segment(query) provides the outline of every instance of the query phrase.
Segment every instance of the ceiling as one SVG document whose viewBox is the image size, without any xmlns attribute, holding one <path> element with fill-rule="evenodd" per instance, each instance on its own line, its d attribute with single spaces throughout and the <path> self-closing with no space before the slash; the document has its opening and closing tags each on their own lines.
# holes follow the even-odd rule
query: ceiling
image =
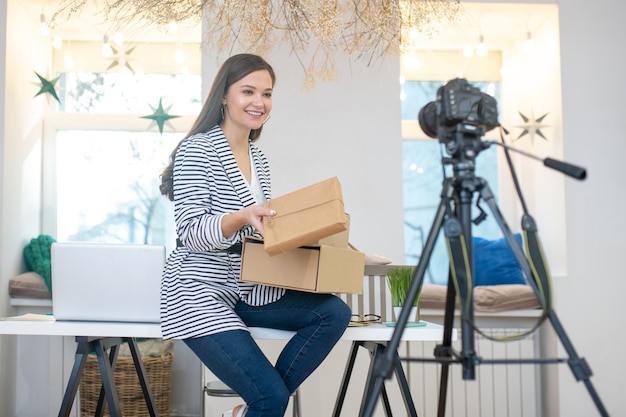
<svg viewBox="0 0 626 417">
<path fill-rule="evenodd" d="M 479 36 L 483 36 L 485 42 L 490 49 L 504 49 L 512 44 L 526 39 L 528 32 L 532 34 L 542 29 L 543 26 L 549 22 L 554 22 L 554 16 L 558 11 L 555 5 L 538 4 L 486 3 L 475 3 L 461 2 L 463 11 L 459 18 L 431 39 L 423 39 L 419 42 L 424 49 L 459 49 L 465 44 L 479 43 Z"/>
<path fill-rule="evenodd" d="M 502 49 L 514 42 L 526 39 L 528 32 L 535 33 L 548 21 L 553 21 L 557 9 L 555 5 L 546 4 L 478 3 L 461 2 L 463 12 L 457 21 L 442 30 L 431 39 L 424 37 L 418 41 L 418 47 L 429 49 L 457 49 L 468 43 L 477 43 L 481 33 L 489 49 Z M 102 14 L 95 10 L 94 1 L 88 1 L 81 11 L 73 16 L 71 20 L 61 21 L 53 28 L 52 35 L 67 40 L 81 40 L 102 41 L 104 35 L 113 36 L 113 31 L 123 30 L 125 39 L 129 41 L 172 42 L 199 42 L 201 35 L 200 25 L 195 22 L 187 22 L 180 25 L 177 34 L 170 33 L 164 28 L 142 26 L 138 24 L 126 25 L 122 28 L 117 24 L 104 21 Z M 42 7 L 42 0 L 25 0 L 23 4 L 38 18 L 43 13 L 48 20 L 53 16 L 61 0 L 45 0 Z"/>
</svg>

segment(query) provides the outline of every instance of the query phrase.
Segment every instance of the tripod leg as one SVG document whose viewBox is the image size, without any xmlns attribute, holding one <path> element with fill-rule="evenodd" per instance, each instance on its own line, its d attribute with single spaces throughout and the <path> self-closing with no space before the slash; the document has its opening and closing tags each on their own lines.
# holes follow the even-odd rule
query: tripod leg
<svg viewBox="0 0 626 417">
<path fill-rule="evenodd" d="M 510 230 L 496 203 L 492 193 L 486 182 L 483 182 L 480 191 L 481 195 L 488 205 L 507 241 L 520 267 L 526 276 L 528 282 L 535 292 L 540 301 L 547 302 L 548 309 L 547 313 L 547 317 L 552 325 L 568 356 L 568 363 L 577 381 L 583 381 L 601 416 L 608 417 L 608 413 L 594 387 L 590 380 L 592 372 L 585 359 L 579 357 L 573 345 L 569 339 L 556 314 L 551 308 L 551 302 L 541 298 L 545 295 L 538 285 L 534 278 L 532 270 L 528 260 Z M 535 266 L 535 272 L 539 274 L 547 274 L 547 265 L 543 265 L 544 257 L 539 247 L 534 247 L 531 251 L 537 251 L 542 255 L 537 257 L 542 259 L 534 261 L 538 264 L 543 264 Z M 535 229 L 530 231 L 536 234 L 536 227 L 530 216 L 525 216 L 524 225 Z M 536 278 L 543 285 L 547 285 L 548 281 L 548 276 L 541 276 Z"/>
<path fill-rule="evenodd" d="M 422 252 L 422 256 L 414 272 L 407 294 L 405 304 L 400 315 L 397 319 L 396 326 L 384 354 L 377 356 L 374 360 L 373 371 L 369 378 L 374 380 L 368 382 L 370 388 L 360 413 L 360 417 L 371 417 L 374 412 L 376 402 L 381 392 L 384 378 L 390 378 L 394 368 L 394 363 L 397 358 L 396 352 L 399 346 L 404 329 L 407 323 L 410 310 L 421 289 L 425 272 L 427 267 L 445 216 L 449 210 L 449 203 L 454 191 L 454 187 L 450 178 L 444 181 L 440 202 L 437 211 Z"/>
<path fill-rule="evenodd" d="M 454 315 L 456 295 L 450 272 L 448 281 L 444 321 L 444 332 L 442 344 L 437 346 L 434 353 L 436 358 L 451 359 L 452 332 L 454 321 Z M 446 361 L 442 361 L 442 365 L 438 405 L 438 417 L 445 417 L 445 410 L 446 404 L 449 369 L 450 364 Z"/>
<path fill-rule="evenodd" d="M 569 358 L 568 363 L 577 381 L 583 381 L 601 416 L 608 417 L 609 415 L 592 383 L 591 384 L 590 377 L 592 374 L 590 367 L 584 358 L 579 357 L 573 345 L 569 339 L 555 312 L 553 310 L 548 313 L 548 318 L 568 355 Z"/>
<path fill-rule="evenodd" d="M 475 380 L 475 366 L 478 360 L 474 347 L 475 343 L 474 328 L 471 324 L 474 320 L 473 283 L 471 278 L 473 266 L 472 257 L 471 230 L 463 231 L 463 224 L 470 221 L 469 211 L 466 210 L 461 216 L 468 216 L 462 222 L 457 218 L 448 218 L 444 226 L 451 265 L 451 281 L 455 287 L 459 300 L 461 316 L 461 360 L 463 368 L 463 380 Z M 461 209 L 463 213 L 463 202 Z"/>
</svg>

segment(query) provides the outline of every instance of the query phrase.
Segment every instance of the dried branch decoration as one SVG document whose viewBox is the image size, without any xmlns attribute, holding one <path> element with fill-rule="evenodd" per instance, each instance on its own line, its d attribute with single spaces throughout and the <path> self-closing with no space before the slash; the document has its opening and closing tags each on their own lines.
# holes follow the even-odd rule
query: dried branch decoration
<svg viewBox="0 0 626 417">
<path fill-rule="evenodd" d="M 220 1 L 198 0 L 104 0 L 98 7 L 104 19 L 122 24 L 147 24 L 166 25 L 173 22 L 192 21 L 199 23 L 204 19 L 208 30 L 203 37 L 203 47 L 221 54 L 229 54 L 238 49 L 263 55 L 269 52 L 280 43 L 287 44 L 303 66 L 306 87 L 313 87 L 317 79 L 327 81 L 336 79 L 338 75 L 334 62 L 334 54 L 339 51 L 368 64 L 385 55 L 396 55 L 410 47 L 411 39 L 417 34 L 432 36 L 442 24 L 452 23 L 461 12 L 460 0 L 224 0 Z M 67 19 L 84 7 L 88 0 L 62 0 L 52 21 Z M 306 55 L 308 64 L 303 63 Z"/>
</svg>

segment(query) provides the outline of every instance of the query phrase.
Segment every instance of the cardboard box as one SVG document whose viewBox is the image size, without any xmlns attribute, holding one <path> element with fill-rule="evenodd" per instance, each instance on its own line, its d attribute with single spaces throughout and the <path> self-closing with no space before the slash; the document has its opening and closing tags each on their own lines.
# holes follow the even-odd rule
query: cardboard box
<svg viewBox="0 0 626 417">
<path fill-rule="evenodd" d="M 321 239 L 311 244 L 318 245 L 326 245 L 338 247 L 343 248 L 348 248 L 349 246 L 350 215 L 346 213 L 346 230 Z"/>
<path fill-rule="evenodd" d="M 267 201 L 264 206 L 276 210 L 276 216 L 264 218 L 264 247 L 268 254 L 273 256 L 299 247 L 313 243 L 330 236 L 347 230 L 347 218 L 344 207 L 340 183 L 336 176 L 321 182 Z"/>
<path fill-rule="evenodd" d="M 269 255 L 265 250 L 262 240 L 246 237 L 244 241 L 242 256 L 241 281 L 263 284 L 309 292 L 324 293 L 342 293 L 361 294 L 363 286 L 364 264 L 365 254 L 351 249 L 325 245 L 316 245 L 301 247 L 273 256 Z"/>
</svg>

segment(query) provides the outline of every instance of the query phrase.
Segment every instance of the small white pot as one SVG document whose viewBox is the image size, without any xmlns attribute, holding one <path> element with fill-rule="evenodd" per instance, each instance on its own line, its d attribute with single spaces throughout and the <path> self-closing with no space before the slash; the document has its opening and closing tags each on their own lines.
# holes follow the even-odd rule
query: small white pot
<svg viewBox="0 0 626 417">
<path fill-rule="evenodd" d="M 419 321 L 418 312 L 418 307 L 416 306 L 412 306 L 411 309 L 408 319 L 408 322 L 414 322 Z M 393 306 L 394 314 L 396 322 L 397 321 L 401 313 L 403 306 Z"/>
</svg>

